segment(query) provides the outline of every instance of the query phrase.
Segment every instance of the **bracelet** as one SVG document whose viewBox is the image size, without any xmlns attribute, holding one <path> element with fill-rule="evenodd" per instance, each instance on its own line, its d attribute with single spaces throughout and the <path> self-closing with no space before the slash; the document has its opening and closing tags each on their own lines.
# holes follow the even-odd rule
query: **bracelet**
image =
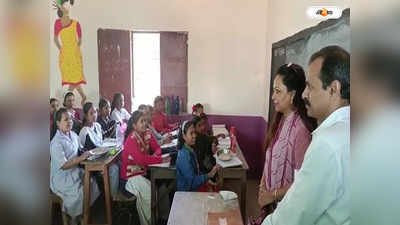
<svg viewBox="0 0 400 225">
<path fill-rule="evenodd" d="M 277 188 L 274 192 L 274 200 L 276 203 L 277 199 L 277 193 L 278 189 Z"/>
</svg>

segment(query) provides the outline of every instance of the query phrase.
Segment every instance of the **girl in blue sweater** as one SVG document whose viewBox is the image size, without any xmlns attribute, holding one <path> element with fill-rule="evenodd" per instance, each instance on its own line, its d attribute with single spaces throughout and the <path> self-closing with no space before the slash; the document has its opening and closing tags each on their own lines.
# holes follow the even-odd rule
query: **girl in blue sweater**
<svg viewBox="0 0 400 225">
<path fill-rule="evenodd" d="M 200 188 L 207 183 L 208 179 L 214 177 L 214 176 L 221 166 L 216 165 L 212 169 L 208 174 L 200 174 L 198 161 L 193 149 L 194 143 L 195 145 L 196 135 L 194 125 L 192 121 L 185 121 L 182 126 L 179 132 L 178 139 L 178 154 L 176 162 L 177 180 L 177 191 L 196 191 Z"/>
</svg>

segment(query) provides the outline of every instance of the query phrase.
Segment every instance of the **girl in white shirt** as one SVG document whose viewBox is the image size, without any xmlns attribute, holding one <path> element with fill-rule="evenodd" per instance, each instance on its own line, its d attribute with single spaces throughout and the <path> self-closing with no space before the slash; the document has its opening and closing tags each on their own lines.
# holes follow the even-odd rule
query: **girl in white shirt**
<svg viewBox="0 0 400 225">
<path fill-rule="evenodd" d="M 131 116 L 129 112 L 124 108 L 124 95 L 121 93 L 116 93 L 114 95 L 111 107 L 111 111 L 112 111 L 111 115 L 111 119 L 121 123 L 127 123 Z"/>
<path fill-rule="evenodd" d="M 83 150 L 88 151 L 95 148 L 103 146 L 103 142 L 102 129 L 100 124 L 96 122 L 97 118 L 97 111 L 92 102 L 86 102 L 83 108 L 84 113 L 83 126 L 80 132 L 79 137 L 81 146 L 83 146 Z M 109 167 L 110 187 L 112 196 L 116 195 L 118 191 L 119 179 L 119 168 L 118 164 L 113 164 Z"/>
<path fill-rule="evenodd" d="M 103 144 L 102 129 L 100 124 L 96 122 L 97 116 L 97 112 L 95 108 L 91 102 L 87 102 L 86 104 L 85 102 L 83 109 L 84 113 L 83 126 L 79 134 L 80 142 L 80 143 L 84 150 L 90 150 L 97 147 L 101 147 Z"/>
</svg>

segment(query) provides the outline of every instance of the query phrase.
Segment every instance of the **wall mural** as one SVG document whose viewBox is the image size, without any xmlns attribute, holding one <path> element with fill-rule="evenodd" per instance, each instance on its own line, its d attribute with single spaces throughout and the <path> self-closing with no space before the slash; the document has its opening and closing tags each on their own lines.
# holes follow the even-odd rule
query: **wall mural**
<svg viewBox="0 0 400 225">
<path fill-rule="evenodd" d="M 83 106 L 86 100 L 86 96 L 82 87 L 82 85 L 86 84 L 86 80 L 83 71 L 82 56 L 80 47 L 82 39 L 82 30 L 78 21 L 69 17 L 70 12 L 75 0 L 57 0 L 52 2 L 55 9 L 59 18 L 55 21 L 54 28 L 54 40 L 55 44 L 59 50 L 59 66 L 62 78 L 62 86 L 68 85 L 68 91 L 72 92 L 76 89 L 82 98 L 81 105 Z"/>
</svg>

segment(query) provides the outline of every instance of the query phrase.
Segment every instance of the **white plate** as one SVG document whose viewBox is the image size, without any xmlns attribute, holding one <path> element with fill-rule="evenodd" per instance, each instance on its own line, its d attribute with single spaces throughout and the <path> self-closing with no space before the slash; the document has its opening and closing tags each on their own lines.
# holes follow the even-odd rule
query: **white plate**
<svg viewBox="0 0 400 225">
<path fill-rule="evenodd" d="M 224 200 L 225 201 L 236 199 L 238 198 L 237 194 L 231 191 L 225 191 L 223 190 L 219 192 L 219 193 Z"/>
<path fill-rule="evenodd" d="M 107 148 L 97 148 L 93 149 L 89 151 L 91 155 L 101 155 L 105 154 L 110 150 Z"/>
</svg>

